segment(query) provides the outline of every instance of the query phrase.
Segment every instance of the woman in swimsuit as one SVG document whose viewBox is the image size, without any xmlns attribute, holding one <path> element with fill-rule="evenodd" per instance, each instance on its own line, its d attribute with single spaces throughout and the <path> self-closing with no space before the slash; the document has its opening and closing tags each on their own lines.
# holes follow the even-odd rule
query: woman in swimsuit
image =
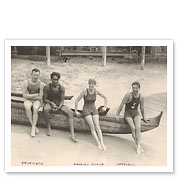
<svg viewBox="0 0 178 177">
<path fill-rule="evenodd" d="M 90 128 L 92 136 L 93 136 L 96 142 L 99 149 L 101 149 L 106 150 L 106 146 L 104 144 L 101 129 L 99 123 L 99 115 L 95 105 L 95 103 L 97 95 L 101 96 L 105 101 L 105 110 L 107 107 L 107 98 L 100 92 L 95 88 L 96 84 L 96 80 L 94 79 L 89 79 L 88 82 L 89 87 L 83 91 L 82 91 L 78 97 L 75 102 L 75 113 L 78 117 L 79 113 L 77 111 L 78 107 L 78 103 L 83 97 L 84 99 L 84 103 L 82 112 L 83 116 L 87 122 Z"/>
</svg>

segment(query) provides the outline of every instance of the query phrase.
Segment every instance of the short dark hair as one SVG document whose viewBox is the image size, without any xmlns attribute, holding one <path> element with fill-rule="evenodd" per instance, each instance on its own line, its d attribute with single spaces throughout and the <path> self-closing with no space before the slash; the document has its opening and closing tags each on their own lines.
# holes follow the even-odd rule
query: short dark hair
<svg viewBox="0 0 178 177">
<path fill-rule="evenodd" d="M 61 76 L 60 73 L 56 72 L 54 72 L 50 74 L 51 79 L 54 77 L 52 76 L 57 76 L 59 80 Z"/>
<path fill-rule="evenodd" d="M 137 87 L 140 88 L 140 83 L 138 81 L 134 81 L 132 84 L 132 86 L 135 85 L 139 86 Z"/>
<path fill-rule="evenodd" d="M 40 70 L 37 68 L 33 68 L 31 73 L 35 72 L 39 72 L 40 74 Z"/>
</svg>

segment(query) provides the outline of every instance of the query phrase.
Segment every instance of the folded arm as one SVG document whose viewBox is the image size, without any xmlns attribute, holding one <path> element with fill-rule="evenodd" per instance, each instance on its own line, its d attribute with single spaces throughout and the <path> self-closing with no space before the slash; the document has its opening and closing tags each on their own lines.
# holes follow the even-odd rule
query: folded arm
<svg viewBox="0 0 178 177">
<path fill-rule="evenodd" d="M 28 81 L 25 81 L 23 84 L 23 97 L 26 99 L 37 99 L 39 95 L 39 93 L 35 94 L 29 94 L 27 87 L 28 87 Z"/>
</svg>

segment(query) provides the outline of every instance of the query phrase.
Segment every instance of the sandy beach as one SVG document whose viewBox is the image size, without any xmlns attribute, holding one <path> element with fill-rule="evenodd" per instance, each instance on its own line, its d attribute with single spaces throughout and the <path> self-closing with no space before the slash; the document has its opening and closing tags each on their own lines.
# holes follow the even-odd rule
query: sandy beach
<svg viewBox="0 0 178 177">
<path fill-rule="evenodd" d="M 145 113 L 146 117 L 153 117 L 159 114 L 160 110 L 164 112 L 159 128 L 143 133 L 141 142 L 145 152 L 139 156 L 135 152 L 135 147 L 131 135 L 104 135 L 104 141 L 107 147 L 107 151 L 105 152 L 98 149 L 97 148 L 91 135 L 82 133 L 76 133 L 78 141 L 77 143 L 73 143 L 70 139 L 70 133 L 66 131 L 52 130 L 52 136 L 50 137 L 46 136 L 46 129 L 40 128 L 40 133 L 34 138 L 30 138 L 30 127 L 26 126 L 12 124 L 11 131 L 11 155 L 12 165 L 17 166 L 22 165 L 22 162 L 41 162 L 47 166 L 60 166 L 80 164 L 87 165 L 97 165 L 97 164 L 109 166 L 122 165 L 120 164 L 140 166 L 165 166 L 167 163 L 167 146 L 167 136 L 166 138 L 167 130 L 167 65 L 158 63 L 146 63 L 144 70 L 140 70 L 140 65 L 135 63 L 129 64 L 125 63 L 121 64 L 110 60 L 104 68 L 100 61 L 75 58 L 77 59 L 71 59 L 68 63 L 54 62 L 48 68 L 44 62 L 37 62 L 26 60 L 13 59 L 11 66 L 11 90 L 14 92 L 22 92 L 22 86 L 23 80 L 29 78 L 32 70 L 35 66 L 41 70 L 41 79 L 44 83 L 48 83 L 50 81 L 49 76 L 51 72 L 56 71 L 61 72 L 61 78 L 60 83 L 66 88 L 66 95 L 72 95 L 75 97 L 70 101 L 66 101 L 65 104 L 73 108 L 75 100 L 79 93 L 87 87 L 87 82 L 89 78 L 95 78 L 97 82 L 97 88 L 109 98 L 108 107 L 110 107 L 109 114 L 115 114 L 124 94 L 131 91 L 131 83 L 136 80 L 141 83 L 141 92 L 145 99 Z M 98 97 L 96 104 L 98 106 L 103 105 L 103 100 Z M 79 105 L 79 109 L 81 109 L 83 104 L 83 99 Z"/>
</svg>

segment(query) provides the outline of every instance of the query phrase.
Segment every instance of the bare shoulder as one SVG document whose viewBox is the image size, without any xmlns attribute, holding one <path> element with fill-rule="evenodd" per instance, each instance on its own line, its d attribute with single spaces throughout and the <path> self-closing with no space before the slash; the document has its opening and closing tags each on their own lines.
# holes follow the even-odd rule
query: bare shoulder
<svg viewBox="0 0 178 177">
<path fill-rule="evenodd" d="M 123 99 L 124 103 L 127 103 L 131 101 L 132 97 L 132 93 L 131 92 L 127 92 L 129 93 L 126 93 Z"/>
<path fill-rule="evenodd" d="M 42 85 L 46 85 L 41 81 L 40 79 L 40 84 Z"/>
<path fill-rule="evenodd" d="M 140 100 L 144 100 L 144 96 L 140 93 Z"/>
<path fill-rule="evenodd" d="M 82 92 L 80 93 L 87 94 L 87 89 L 86 89 L 82 91 Z"/>
<path fill-rule="evenodd" d="M 61 85 L 60 84 L 61 91 L 65 92 L 63 91 L 65 91 L 65 87 Z"/>
<path fill-rule="evenodd" d="M 47 84 L 45 85 L 44 83 L 44 90 L 49 90 L 49 84 Z"/>
<path fill-rule="evenodd" d="M 127 98 L 131 98 L 132 97 L 132 93 L 131 92 L 127 92 L 129 93 L 126 93 L 124 97 Z"/>
<path fill-rule="evenodd" d="M 26 80 L 23 82 L 24 86 L 27 86 L 28 84 L 28 80 Z"/>
<path fill-rule="evenodd" d="M 79 94 L 82 96 L 86 96 L 87 94 L 87 90 L 86 89 L 84 90 Z"/>
<path fill-rule="evenodd" d="M 41 80 L 40 82 L 40 86 L 43 88 L 45 86 L 45 82 L 44 84 Z"/>
</svg>

